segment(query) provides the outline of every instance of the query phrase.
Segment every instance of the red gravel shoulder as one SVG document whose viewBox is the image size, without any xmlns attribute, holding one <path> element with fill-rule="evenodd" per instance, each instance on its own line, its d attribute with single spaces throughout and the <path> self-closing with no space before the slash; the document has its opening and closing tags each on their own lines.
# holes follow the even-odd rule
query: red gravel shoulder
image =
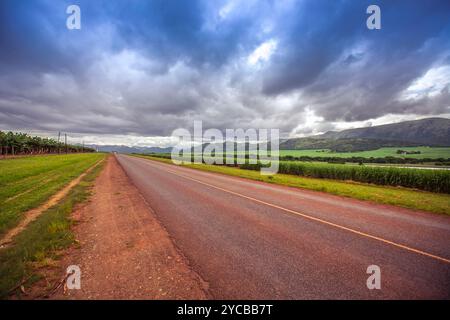
<svg viewBox="0 0 450 320">
<path fill-rule="evenodd" d="M 66 266 L 77 265 L 81 268 L 81 290 L 68 290 L 65 296 L 61 291 L 51 298 L 58 299 L 64 298 L 75 299 L 203 299 L 208 297 L 206 284 L 189 266 L 187 262 L 174 245 L 166 231 L 156 219 L 152 210 L 131 182 L 117 161 L 115 157 L 109 157 L 106 165 L 96 182 L 90 202 L 74 212 L 74 219 L 79 223 L 73 228 L 80 247 L 68 250 L 61 262 L 63 277 Z"/>
</svg>

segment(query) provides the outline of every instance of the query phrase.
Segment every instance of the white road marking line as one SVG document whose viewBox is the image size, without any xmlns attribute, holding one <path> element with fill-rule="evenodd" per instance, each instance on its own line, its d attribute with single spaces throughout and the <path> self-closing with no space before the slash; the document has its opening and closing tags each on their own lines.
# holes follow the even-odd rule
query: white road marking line
<svg viewBox="0 0 450 320">
<path fill-rule="evenodd" d="M 207 183 L 197 179 L 186 176 L 165 168 L 164 171 L 165 171 L 184 178 L 222 191 L 228 193 L 262 204 L 308 219 L 328 225 L 343 230 L 365 237 L 382 242 L 386 244 L 394 246 L 399 248 L 435 259 L 446 263 L 450 264 L 450 259 L 444 258 L 427 252 L 404 245 L 395 242 L 376 236 L 334 223 L 315 217 L 296 211 L 289 209 L 276 205 L 251 197 L 232 191 Z M 152 160 L 142 159 L 145 161 L 150 161 Z"/>
</svg>

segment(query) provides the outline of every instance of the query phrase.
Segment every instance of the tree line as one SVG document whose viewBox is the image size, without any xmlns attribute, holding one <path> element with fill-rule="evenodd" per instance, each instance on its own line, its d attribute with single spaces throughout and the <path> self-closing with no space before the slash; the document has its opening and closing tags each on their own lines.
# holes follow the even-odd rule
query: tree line
<svg viewBox="0 0 450 320">
<path fill-rule="evenodd" d="M 6 132 L 0 131 L 0 155 L 22 155 L 45 154 L 70 153 L 91 152 L 95 152 L 94 149 L 78 145 L 72 145 L 57 141 L 51 138 L 43 138 L 36 136 L 31 136 L 25 133 Z"/>
</svg>

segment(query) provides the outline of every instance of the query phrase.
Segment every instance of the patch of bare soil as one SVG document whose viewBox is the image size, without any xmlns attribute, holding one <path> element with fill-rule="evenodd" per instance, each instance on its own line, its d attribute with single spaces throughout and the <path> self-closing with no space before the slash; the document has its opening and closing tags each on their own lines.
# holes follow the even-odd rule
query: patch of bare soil
<svg viewBox="0 0 450 320">
<path fill-rule="evenodd" d="M 79 245 L 66 251 L 57 269 L 50 272 L 46 280 L 51 284 L 58 277 L 63 279 L 68 265 L 78 265 L 81 269 L 81 290 L 63 290 L 63 285 L 56 293 L 51 295 L 50 299 L 204 299 L 208 297 L 207 286 L 197 274 L 191 270 L 186 260 L 175 247 L 166 231 L 156 219 L 154 213 L 128 178 L 114 156 L 110 156 L 93 189 L 93 195 L 88 203 L 75 211 L 72 216 L 77 222 L 74 228 L 74 232 Z M 40 281 L 41 290 L 45 289 L 44 281 Z M 33 295 L 39 296 L 39 290 L 34 290 Z"/>
</svg>

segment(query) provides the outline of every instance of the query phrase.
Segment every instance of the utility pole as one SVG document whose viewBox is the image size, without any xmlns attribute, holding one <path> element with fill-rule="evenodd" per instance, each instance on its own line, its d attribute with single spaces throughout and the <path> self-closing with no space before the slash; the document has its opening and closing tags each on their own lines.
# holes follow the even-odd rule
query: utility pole
<svg viewBox="0 0 450 320">
<path fill-rule="evenodd" d="M 67 135 L 65 132 L 65 149 L 66 155 L 68 153 L 67 142 Z"/>
<path fill-rule="evenodd" d="M 59 155 L 61 150 L 60 149 L 60 141 L 61 133 L 59 130 L 58 135 L 58 153 Z"/>
</svg>

